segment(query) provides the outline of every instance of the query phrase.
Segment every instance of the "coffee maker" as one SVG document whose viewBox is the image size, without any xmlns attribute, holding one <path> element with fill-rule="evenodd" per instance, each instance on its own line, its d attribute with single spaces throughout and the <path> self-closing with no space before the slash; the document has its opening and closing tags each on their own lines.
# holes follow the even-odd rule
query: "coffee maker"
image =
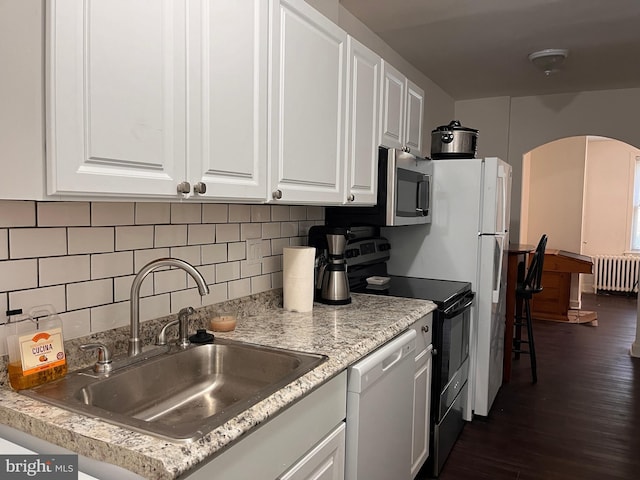
<svg viewBox="0 0 640 480">
<path fill-rule="evenodd" d="M 309 229 L 309 246 L 316 247 L 315 268 L 315 300 L 329 305 L 342 305 L 351 303 L 345 251 L 348 237 L 348 230 L 342 227 L 314 226 Z"/>
</svg>

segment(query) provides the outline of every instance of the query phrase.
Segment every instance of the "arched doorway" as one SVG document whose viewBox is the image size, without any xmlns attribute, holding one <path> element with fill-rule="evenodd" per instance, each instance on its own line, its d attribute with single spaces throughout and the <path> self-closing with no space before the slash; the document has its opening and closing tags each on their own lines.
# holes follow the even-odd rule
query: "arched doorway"
<svg viewBox="0 0 640 480">
<path fill-rule="evenodd" d="M 602 255 L 625 255 L 631 252 L 631 229 L 633 221 L 633 201 L 636 158 L 640 158 L 640 149 L 620 141 L 605 137 L 580 136 L 564 138 L 542 145 L 526 153 L 523 158 L 520 237 L 524 243 L 535 243 L 542 233 L 549 235 L 549 247 L 591 256 Z M 579 308 L 579 292 L 593 291 L 592 276 L 585 276 L 575 296 L 575 308 Z"/>
</svg>

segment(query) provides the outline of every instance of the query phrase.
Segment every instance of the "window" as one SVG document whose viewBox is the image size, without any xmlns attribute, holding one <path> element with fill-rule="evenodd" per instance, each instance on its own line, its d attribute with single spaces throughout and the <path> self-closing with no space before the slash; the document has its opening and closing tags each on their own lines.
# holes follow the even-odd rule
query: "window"
<svg viewBox="0 0 640 480">
<path fill-rule="evenodd" d="M 636 157 L 635 168 L 634 186 L 633 207 L 633 216 L 631 242 L 631 250 L 640 251 L 640 157 Z"/>
</svg>

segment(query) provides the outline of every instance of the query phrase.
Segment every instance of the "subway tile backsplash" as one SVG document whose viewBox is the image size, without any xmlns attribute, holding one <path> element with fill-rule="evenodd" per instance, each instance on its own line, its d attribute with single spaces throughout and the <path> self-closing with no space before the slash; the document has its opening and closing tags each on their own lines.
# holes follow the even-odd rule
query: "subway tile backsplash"
<svg viewBox="0 0 640 480">
<path fill-rule="evenodd" d="M 182 270 L 166 269 L 154 272 L 142 283 L 140 309 L 141 321 L 164 316 L 190 305 L 198 307 L 282 287 L 282 248 L 291 245 L 305 245 L 309 227 L 323 223 L 324 208 L 302 206 L 180 203 L 0 201 L 0 354 L 6 354 L 5 336 L 6 310 L 20 308 L 26 312 L 38 305 L 51 304 L 62 319 L 66 338 L 71 339 L 127 325 L 129 321 L 129 292 L 135 273 L 150 260 L 168 256 L 184 259 L 198 268 L 210 286 L 211 293 L 202 300 L 193 281 Z M 247 261 L 247 240 L 255 242 L 257 238 L 262 261 Z"/>
</svg>

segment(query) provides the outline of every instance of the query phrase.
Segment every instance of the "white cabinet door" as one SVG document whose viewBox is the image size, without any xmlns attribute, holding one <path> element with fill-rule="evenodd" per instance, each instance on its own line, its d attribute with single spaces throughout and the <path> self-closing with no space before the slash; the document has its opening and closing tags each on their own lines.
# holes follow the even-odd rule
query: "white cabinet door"
<svg viewBox="0 0 640 480">
<path fill-rule="evenodd" d="M 199 182 L 207 187 L 201 197 L 231 200 L 266 201 L 267 188 L 267 82 L 268 2 L 261 0 L 242 1 L 214 0 L 199 0 L 189 3 L 188 70 L 188 152 L 187 175 L 188 181 L 200 191 Z"/>
<path fill-rule="evenodd" d="M 406 136 L 405 141 L 405 145 L 410 148 L 410 151 L 419 156 L 422 156 L 422 133 L 424 105 L 424 91 L 407 79 L 406 127 L 405 130 Z"/>
<path fill-rule="evenodd" d="M 48 1 L 48 37 L 47 146 L 48 194 L 127 194 L 165 196 L 175 196 L 177 185 L 185 178 L 185 2 L 174 0 L 108 0 L 89 0 L 81 2 Z"/>
<path fill-rule="evenodd" d="M 380 80 L 381 58 L 372 51 L 349 35 L 347 45 L 348 54 L 347 93 L 347 126 L 346 183 L 347 203 L 352 205 L 363 204 L 375 205 L 377 192 L 377 173 L 379 114 Z"/>
<path fill-rule="evenodd" d="M 429 452 L 430 428 L 431 387 L 432 369 L 432 345 L 420 354 L 416 359 L 416 370 L 414 378 L 413 428 L 412 445 L 412 461 L 411 470 L 412 478 L 414 478 L 428 457 Z"/>
<path fill-rule="evenodd" d="M 406 96 L 405 92 L 406 86 L 406 77 L 389 64 L 383 58 L 382 63 L 382 84 L 381 113 L 382 117 L 381 124 L 380 144 L 390 148 L 399 148 L 403 147 L 405 116 Z"/>
<path fill-rule="evenodd" d="M 344 155 L 345 101 L 346 33 L 302 0 L 274 0 L 271 5 L 271 16 L 270 48 L 271 55 L 270 142 L 271 183 L 273 200 L 288 203 L 307 203 L 342 204 L 344 197 L 343 162 Z"/>
<path fill-rule="evenodd" d="M 432 365 L 432 327 L 433 315 L 429 314 L 413 324 L 411 328 L 416 331 L 416 348 L 414 382 L 413 406 L 412 441 L 411 464 L 411 477 L 414 478 L 428 457 L 430 444 L 430 419 L 431 397 Z"/>
<path fill-rule="evenodd" d="M 345 472 L 344 466 L 345 450 L 345 424 L 343 422 L 299 461 L 280 477 L 279 480 L 343 480 Z"/>
<path fill-rule="evenodd" d="M 380 144 L 392 148 L 407 148 L 416 155 L 422 156 L 422 133 L 424 106 L 424 91 L 410 81 L 400 72 L 382 59 L 382 82 L 381 115 Z"/>
</svg>

